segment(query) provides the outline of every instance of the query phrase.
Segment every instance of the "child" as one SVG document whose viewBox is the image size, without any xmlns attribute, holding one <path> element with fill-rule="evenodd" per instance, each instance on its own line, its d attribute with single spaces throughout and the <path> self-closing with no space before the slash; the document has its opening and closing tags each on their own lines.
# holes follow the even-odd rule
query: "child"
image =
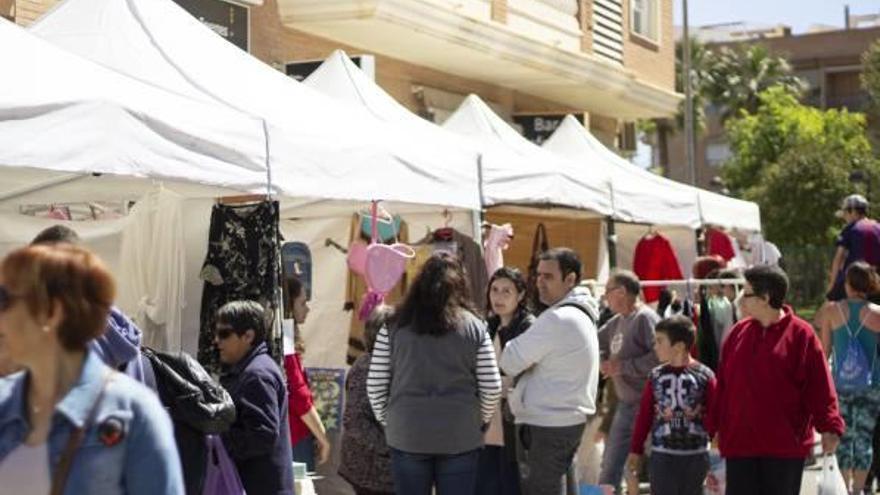
<svg viewBox="0 0 880 495">
<path fill-rule="evenodd" d="M 651 430 L 650 482 L 652 495 L 676 494 L 689 495 L 701 495 L 708 468 L 708 445 L 715 429 L 708 421 L 708 411 L 715 392 L 716 382 L 713 372 L 706 366 L 690 357 L 689 351 L 695 339 L 695 327 L 688 317 L 676 315 L 660 321 L 655 328 L 655 351 L 662 364 L 652 371 L 642 396 L 641 405 L 631 443 L 631 452 L 627 460 L 628 469 L 637 471 L 640 465 L 646 438 Z"/>
</svg>

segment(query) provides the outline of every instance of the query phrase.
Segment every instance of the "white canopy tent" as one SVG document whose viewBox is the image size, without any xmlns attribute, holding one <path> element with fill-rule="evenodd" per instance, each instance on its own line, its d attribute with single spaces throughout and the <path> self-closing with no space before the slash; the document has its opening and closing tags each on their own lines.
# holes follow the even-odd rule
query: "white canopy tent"
<svg viewBox="0 0 880 495">
<path fill-rule="evenodd" d="M 700 226 L 700 215 L 697 191 L 690 187 L 653 174 L 630 163 L 606 148 L 593 136 L 584 127 L 575 117 L 568 114 L 553 134 L 543 143 L 543 147 L 581 165 L 588 170 L 599 170 L 608 174 L 611 178 L 612 196 L 614 208 L 613 218 L 624 222 L 643 223 L 658 225 L 683 226 L 694 229 Z"/>
<path fill-rule="evenodd" d="M 459 166 L 460 155 L 452 155 L 441 144 L 399 136 L 395 128 L 378 124 L 364 112 L 346 107 L 282 74 L 221 38 L 170 0 L 66 0 L 29 28 L 36 34 L 66 49 L 138 79 L 197 99 L 219 102 L 266 121 L 272 180 L 287 199 L 286 206 L 317 202 L 317 215 L 328 212 L 321 200 L 367 201 L 373 199 L 473 209 L 480 208 L 476 172 Z"/>
<path fill-rule="evenodd" d="M 474 94 L 468 96 L 460 106 L 442 125 L 446 129 L 474 140 L 482 151 L 481 169 L 484 202 L 487 206 L 501 204 L 540 205 L 552 205 L 590 211 L 600 215 L 609 215 L 612 209 L 608 178 L 604 173 L 579 169 L 577 165 L 530 142 L 492 111 L 490 107 Z"/>
<path fill-rule="evenodd" d="M 223 106 L 196 101 L 134 80 L 63 51 L 7 21 L 0 19 L 0 45 L 11 48 L 0 52 L 0 63 L 5 69 L 0 84 L 0 207 L 11 209 L 15 202 L 63 197 L 90 201 L 131 199 L 141 196 L 157 179 L 173 184 L 186 195 L 216 195 L 218 191 L 267 192 L 267 176 L 264 132 L 260 121 Z"/>
<path fill-rule="evenodd" d="M 545 147 L 575 160 L 604 165 L 611 175 L 614 192 L 615 218 L 626 221 L 659 225 L 683 225 L 695 227 L 702 225 L 711 225 L 748 232 L 757 232 L 761 230 L 758 204 L 732 198 L 660 177 L 636 166 L 607 148 L 573 117 L 568 115 L 552 137 L 545 142 Z"/>
</svg>

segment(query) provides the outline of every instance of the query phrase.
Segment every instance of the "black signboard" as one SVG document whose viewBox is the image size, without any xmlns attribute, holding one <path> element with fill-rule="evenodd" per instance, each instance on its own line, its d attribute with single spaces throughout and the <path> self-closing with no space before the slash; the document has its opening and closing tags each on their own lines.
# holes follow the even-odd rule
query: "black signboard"
<svg viewBox="0 0 880 495">
<path fill-rule="evenodd" d="M 247 7 L 219 0 L 175 0 L 179 5 L 204 24 L 229 41 L 243 50 L 248 51 L 249 25 L 249 12 Z"/>
<path fill-rule="evenodd" d="M 517 115 L 513 117 L 514 122 L 521 127 L 524 137 L 536 144 L 540 145 L 553 134 L 565 117 L 565 114 L 550 114 L 548 115 Z M 583 124 L 583 115 L 575 115 L 576 118 Z"/>
</svg>

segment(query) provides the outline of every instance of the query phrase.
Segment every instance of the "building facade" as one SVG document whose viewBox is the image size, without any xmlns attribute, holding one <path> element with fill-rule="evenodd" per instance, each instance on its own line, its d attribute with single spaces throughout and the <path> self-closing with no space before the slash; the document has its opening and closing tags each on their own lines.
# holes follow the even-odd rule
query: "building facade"
<svg viewBox="0 0 880 495">
<path fill-rule="evenodd" d="M 863 69 L 860 57 L 874 41 L 880 40 L 880 27 L 857 28 L 828 30 L 824 29 L 793 36 L 789 29 L 776 28 L 772 30 L 762 31 L 758 38 L 738 41 L 707 42 L 707 50 L 718 49 L 724 46 L 732 47 L 759 43 L 765 46 L 774 54 L 785 57 L 792 66 L 794 74 L 807 82 L 807 91 L 802 102 L 823 109 L 845 109 L 856 112 L 866 112 L 869 108 L 869 95 L 861 88 L 860 77 Z M 723 190 L 724 186 L 721 176 L 721 167 L 731 153 L 718 110 L 709 106 L 706 110 L 706 130 L 696 141 L 695 158 L 697 185 L 708 189 Z M 688 176 L 684 134 L 680 132 L 672 136 L 669 142 L 669 177 L 686 183 Z M 880 130 L 880 124 L 875 116 L 869 119 L 869 132 L 876 135 Z"/>
<path fill-rule="evenodd" d="M 526 135 L 541 136 L 552 130 L 565 113 L 576 113 L 606 145 L 630 145 L 631 123 L 640 119 L 673 116 L 681 96 L 674 91 L 674 37 L 672 0 L 236 0 L 174 0 L 218 33 L 276 69 L 301 75 L 336 49 L 343 48 L 351 55 L 361 57 L 379 85 L 412 111 L 440 123 L 470 92 L 479 95 L 511 123 L 518 123 Z M 53 6 L 57 0 L 0 0 L 0 14 L 26 27 Z"/>
</svg>

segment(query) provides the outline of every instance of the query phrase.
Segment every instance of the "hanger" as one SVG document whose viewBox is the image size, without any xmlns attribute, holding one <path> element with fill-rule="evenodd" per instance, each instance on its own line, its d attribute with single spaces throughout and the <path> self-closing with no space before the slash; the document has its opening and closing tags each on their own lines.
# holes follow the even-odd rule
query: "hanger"
<svg viewBox="0 0 880 495">
<path fill-rule="evenodd" d="M 247 195 L 237 195 L 220 197 L 216 198 L 216 203 L 224 205 L 243 205 L 251 203 L 257 203 L 266 201 L 271 198 L 265 194 L 249 194 Z"/>
<path fill-rule="evenodd" d="M 325 247 L 333 247 L 339 251 L 344 254 L 348 254 L 348 249 L 343 246 L 331 238 L 326 238 L 324 243 Z"/>
<path fill-rule="evenodd" d="M 647 232 L 643 235 L 643 239 L 650 239 L 654 237 L 658 234 L 654 225 L 652 224 L 647 227 L 648 228 Z"/>
<path fill-rule="evenodd" d="M 448 209 L 444 209 L 442 213 L 443 217 L 443 227 L 438 229 L 434 231 L 433 235 L 434 241 L 446 241 L 444 242 L 452 241 L 453 239 L 454 230 L 449 226 L 451 223 L 453 217 L 451 213 Z"/>
<path fill-rule="evenodd" d="M 394 223 L 394 218 L 382 205 L 380 201 L 373 201 L 376 203 L 377 221 L 378 222 L 390 225 Z M 360 210 L 359 214 L 363 217 L 370 218 L 372 214 L 371 211 L 371 206 Z"/>
</svg>

